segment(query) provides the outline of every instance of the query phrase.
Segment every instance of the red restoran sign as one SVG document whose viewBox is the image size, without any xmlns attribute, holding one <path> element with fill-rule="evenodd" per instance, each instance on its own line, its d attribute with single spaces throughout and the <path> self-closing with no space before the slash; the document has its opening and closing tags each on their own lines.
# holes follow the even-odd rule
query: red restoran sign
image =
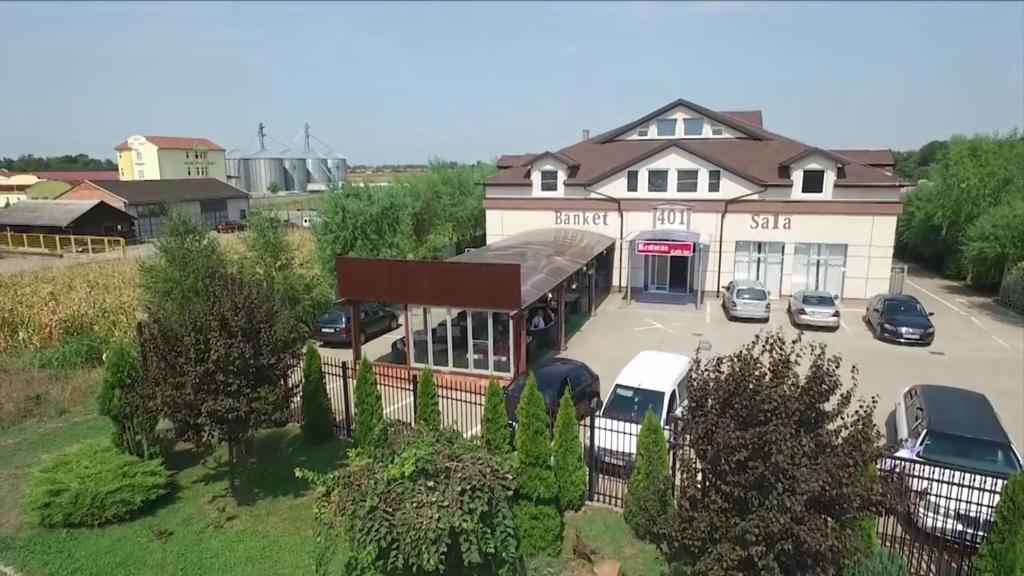
<svg viewBox="0 0 1024 576">
<path fill-rule="evenodd" d="M 665 241 L 637 241 L 635 249 L 637 254 L 648 255 L 689 256 L 693 254 L 693 242 Z"/>
</svg>

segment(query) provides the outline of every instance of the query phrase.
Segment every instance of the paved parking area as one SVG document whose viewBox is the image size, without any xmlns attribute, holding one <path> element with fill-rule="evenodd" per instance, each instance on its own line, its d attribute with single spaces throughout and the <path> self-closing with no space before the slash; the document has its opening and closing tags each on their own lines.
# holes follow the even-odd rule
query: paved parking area
<svg viewBox="0 0 1024 576">
<path fill-rule="evenodd" d="M 901 390 L 914 383 L 946 384 L 969 388 L 986 394 L 993 402 L 1014 442 L 1024 448 L 1024 318 L 994 304 L 989 297 L 979 296 L 956 283 L 913 270 L 908 277 L 905 292 L 917 296 L 933 315 L 937 335 L 934 345 L 926 348 L 895 345 L 874 340 L 861 319 L 866 301 L 847 300 L 842 303 L 843 323 L 837 332 L 804 331 L 805 339 L 825 342 L 832 352 L 840 354 L 846 363 L 859 367 L 859 390 L 864 396 L 877 395 L 879 400 L 876 422 L 883 427 Z M 620 369 L 640 350 L 660 350 L 693 355 L 701 338 L 712 344 L 711 353 L 729 353 L 744 344 L 760 330 L 779 329 L 791 337 L 798 333 L 785 316 L 786 300 L 775 302 L 769 323 L 728 322 L 724 317 L 719 300 L 710 298 L 702 309 L 635 303 L 628 307 L 616 293 L 606 298 L 596 314 L 570 341 L 563 355 L 584 361 L 601 376 L 602 394 L 606 395 Z M 394 340 L 404 335 L 403 327 L 365 343 L 364 352 L 370 359 L 385 359 Z M 452 415 L 452 422 L 466 433 L 475 433 L 478 410 Z M 350 360 L 350 348 L 320 348 L 323 354 Z M 404 412 L 399 398 L 385 406 L 385 411 Z"/>
<path fill-rule="evenodd" d="M 854 364 L 859 368 L 859 390 L 864 396 L 875 395 L 880 399 L 875 421 L 883 427 L 901 390 L 914 383 L 946 384 L 969 388 L 988 395 L 1015 443 L 1024 447 L 1024 319 L 955 283 L 913 270 L 904 291 L 919 298 L 927 310 L 934 312 L 937 338 L 933 346 L 925 348 L 890 344 L 874 340 L 861 319 L 866 302 L 849 300 L 842 303 L 843 323 L 837 332 L 804 331 L 805 339 L 825 342 L 831 352 L 840 354 L 847 365 Z M 650 349 L 693 355 L 701 338 L 711 343 L 711 353 L 732 353 L 760 330 L 777 329 L 792 337 L 799 331 L 790 324 L 785 313 L 786 299 L 774 303 L 769 324 L 726 321 L 718 299 L 710 298 L 702 309 L 635 303 L 628 307 L 615 293 L 603 303 L 598 312 L 571 340 L 564 355 L 584 361 L 601 376 L 603 396 L 608 392 L 619 371 L 638 351 Z"/>
</svg>

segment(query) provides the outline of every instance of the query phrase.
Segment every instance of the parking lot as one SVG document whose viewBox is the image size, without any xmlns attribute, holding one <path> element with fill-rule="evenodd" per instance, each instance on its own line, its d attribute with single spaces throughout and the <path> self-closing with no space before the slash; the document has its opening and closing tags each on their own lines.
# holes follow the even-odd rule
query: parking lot
<svg viewBox="0 0 1024 576">
<path fill-rule="evenodd" d="M 846 364 L 858 366 L 860 393 L 879 396 L 876 422 L 883 427 L 901 390 L 914 383 L 952 384 L 981 392 L 989 397 L 1017 446 L 1024 446 L 1024 318 L 994 304 L 989 297 L 976 295 L 956 283 L 912 270 L 904 291 L 919 298 L 927 310 L 933 312 L 937 338 L 931 347 L 915 347 L 875 341 L 861 319 L 865 304 L 863 300 L 842 301 L 842 323 L 838 332 L 804 331 L 805 339 L 825 342 L 831 351 L 842 356 Z M 775 301 L 769 323 L 728 322 L 724 317 L 719 300 L 710 297 L 702 308 L 633 303 L 629 306 L 614 292 L 571 340 L 563 355 L 586 362 L 601 377 L 602 395 L 606 395 L 620 369 L 640 350 L 659 350 L 693 355 L 701 339 L 710 342 L 712 354 L 733 352 L 760 330 L 778 329 L 793 337 L 799 332 L 789 322 L 785 312 L 786 299 Z M 383 359 L 395 339 L 404 335 L 404 327 L 369 341 L 363 349 L 369 359 Z M 349 348 L 321 348 L 324 355 L 351 358 Z M 466 421 L 463 432 L 475 432 L 475 425 Z"/>
</svg>

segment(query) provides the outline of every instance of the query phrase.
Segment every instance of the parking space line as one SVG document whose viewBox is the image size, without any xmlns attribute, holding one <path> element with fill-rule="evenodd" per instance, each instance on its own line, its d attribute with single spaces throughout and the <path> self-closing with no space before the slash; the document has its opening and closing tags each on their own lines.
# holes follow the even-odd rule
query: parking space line
<svg viewBox="0 0 1024 576">
<path fill-rule="evenodd" d="M 710 304 L 709 302 L 705 302 L 705 320 L 706 324 L 710 324 L 711 322 L 711 309 Z"/>
<path fill-rule="evenodd" d="M 1013 350 L 1013 348 L 1007 343 L 997 336 L 993 334 L 990 334 L 992 337 L 994 339 L 1008 350 Z"/>
<path fill-rule="evenodd" d="M 840 326 L 848 333 L 852 333 L 852 331 L 846 323 L 841 318 L 840 321 Z"/>
<path fill-rule="evenodd" d="M 906 283 L 915 288 L 935 299 L 939 301 L 950 308 L 954 310 L 962 315 L 967 315 L 964 311 L 937 295 L 931 292 L 919 285 L 909 280 L 906 280 Z"/>
<path fill-rule="evenodd" d="M 987 328 L 978 320 L 974 316 L 970 316 L 970 320 L 972 320 L 978 327 L 984 331 L 987 331 Z"/>
</svg>

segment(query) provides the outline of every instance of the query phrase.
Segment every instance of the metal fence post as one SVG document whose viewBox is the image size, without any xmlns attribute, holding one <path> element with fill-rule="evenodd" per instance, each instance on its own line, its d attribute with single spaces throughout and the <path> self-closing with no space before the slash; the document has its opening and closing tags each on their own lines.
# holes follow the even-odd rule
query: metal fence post
<svg viewBox="0 0 1024 576">
<path fill-rule="evenodd" d="M 596 410 L 591 410 L 588 419 L 589 432 L 588 453 L 588 460 L 590 464 L 588 468 L 588 501 L 594 501 L 595 497 L 598 477 L 597 454 L 595 446 L 596 440 L 596 433 L 595 429 L 596 419 Z"/>
<path fill-rule="evenodd" d="M 677 439 L 677 434 L 676 432 L 678 425 L 674 420 L 671 424 L 669 446 L 671 467 L 670 476 L 672 480 L 671 493 L 674 498 L 676 495 L 678 482 L 677 451 L 676 447 Z"/>
<path fill-rule="evenodd" d="M 416 402 L 418 395 L 418 375 L 414 373 L 411 376 L 412 400 L 413 398 L 412 407 L 412 422 L 415 426 L 416 419 L 417 407 Z"/>
<path fill-rule="evenodd" d="M 342 398 L 342 402 L 344 417 L 344 430 L 346 438 L 352 438 L 352 418 L 349 397 L 349 379 L 348 364 L 345 360 L 341 362 Z"/>
</svg>

